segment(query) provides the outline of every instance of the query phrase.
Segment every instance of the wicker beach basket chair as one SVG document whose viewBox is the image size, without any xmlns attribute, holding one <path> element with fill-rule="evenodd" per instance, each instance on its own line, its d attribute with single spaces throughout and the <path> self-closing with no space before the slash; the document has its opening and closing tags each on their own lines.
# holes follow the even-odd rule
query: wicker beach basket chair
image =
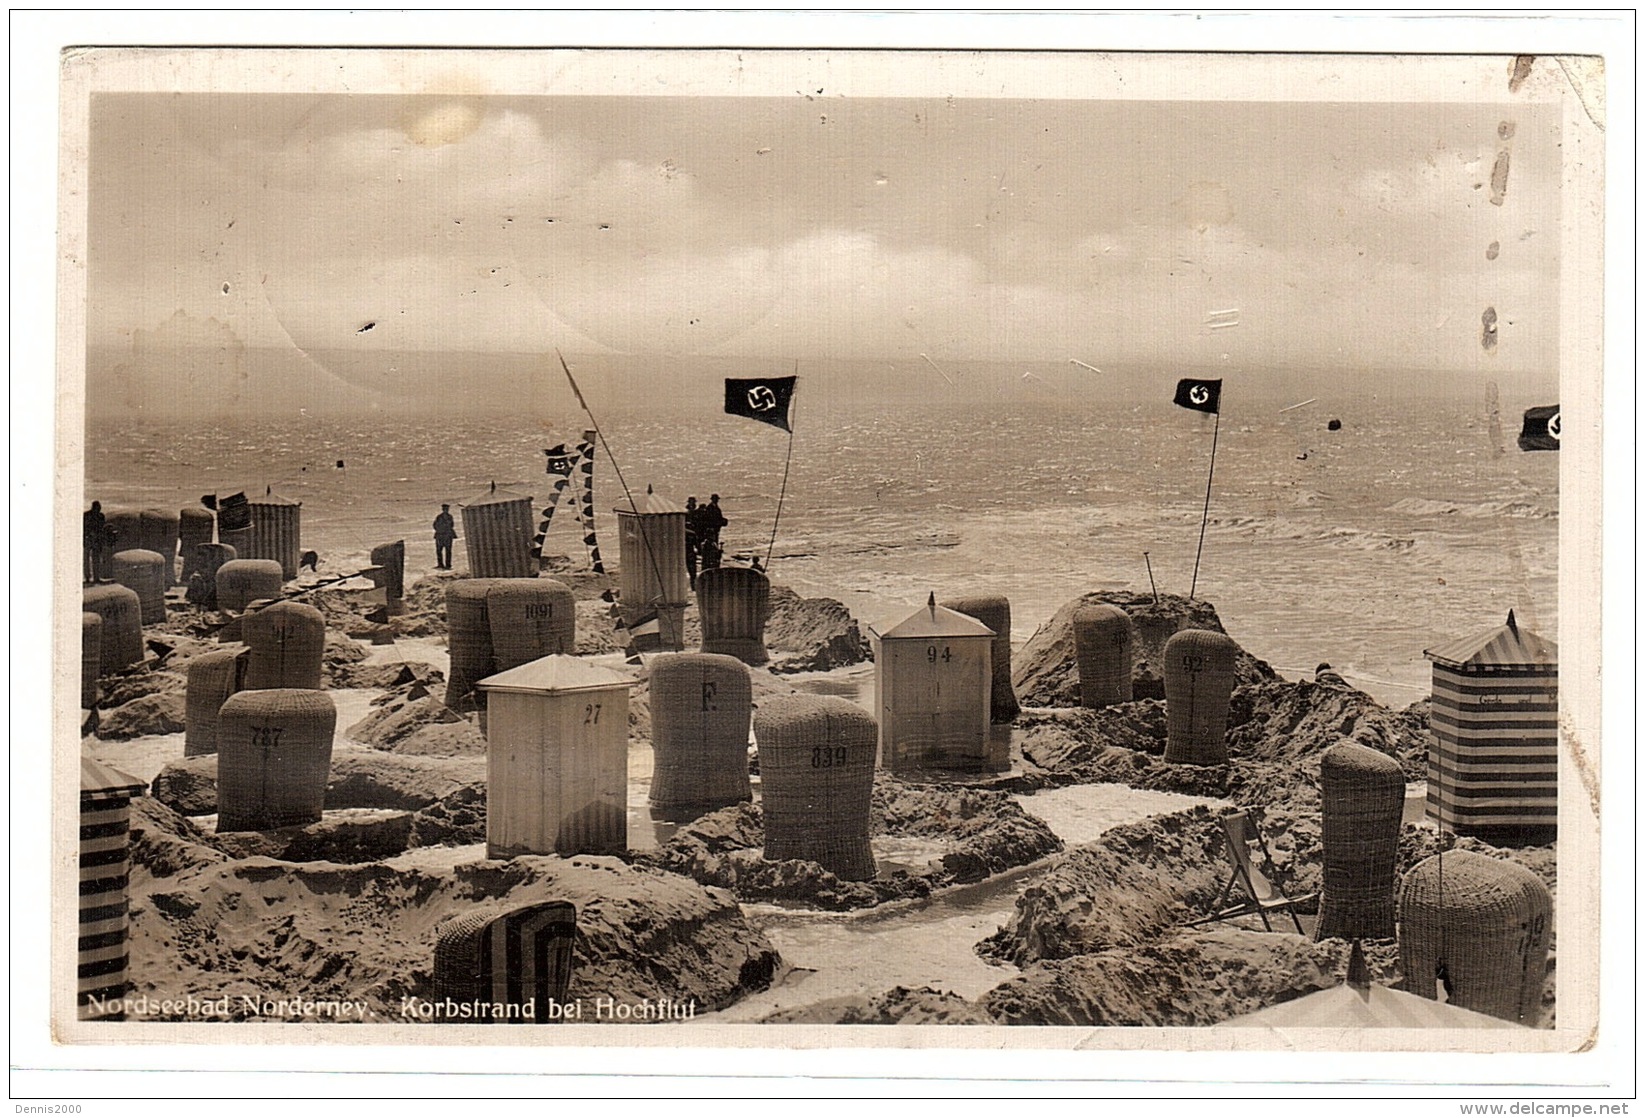
<svg viewBox="0 0 1645 1118">
<path fill-rule="evenodd" d="M 1552 898 L 1537 875 L 1516 863 L 1467 851 L 1453 850 L 1421 861 L 1407 873 L 1400 901 L 1400 959 L 1403 989 L 1423 997 L 1436 998 L 1436 975 L 1442 975 L 1450 1004 L 1530 1026 L 1538 1023 L 1552 923 Z"/>
<path fill-rule="evenodd" d="M 991 648 L 992 680 L 990 694 L 992 724 L 1012 723 L 1021 711 L 1012 683 L 1011 610 L 1009 599 L 1005 595 L 980 594 L 948 598 L 939 603 L 944 607 L 974 618 L 995 632 Z"/>
<path fill-rule="evenodd" d="M 269 559 L 242 559 L 236 558 L 223 563 L 215 572 L 217 605 L 220 610 L 243 610 L 254 601 L 278 599 L 283 596 L 284 578 L 280 562 Z"/>
<path fill-rule="evenodd" d="M 1355 743 L 1342 741 L 1321 755 L 1323 887 L 1315 938 L 1392 938 L 1395 934 L 1397 875 L 1395 865 L 1404 807 L 1405 779 L 1400 763 L 1380 752 Z"/>
<path fill-rule="evenodd" d="M 1167 709 L 1167 745 L 1163 759 L 1168 763 L 1208 766 L 1228 763 L 1225 735 L 1234 680 L 1234 663 L 1238 645 L 1224 634 L 1191 628 L 1174 634 L 1165 644 L 1163 670 Z"/>
<path fill-rule="evenodd" d="M 877 871 L 869 840 L 878 728 L 872 715 L 849 701 L 833 696 L 790 695 L 763 702 L 752 719 L 760 753 L 765 831 L 764 855 L 767 860 L 812 860 L 844 880 L 871 880 Z"/>
<path fill-rule="evenodd" d="M 272 829 L 314 823 L 322 818 L 336 723 L 336 709 L 328 694 L 311 690 L 278 689 L 240 692 L 228 698 L 219 712 L 218 832 Z"/>
<path fill-rule="evenodd" d="M 458 1019 L 466 1023 L 549 1023 L 560 1019 L 547 1011 L 550 1003 L 566 1003 L 573 973 L 577 910 L 570 902 L 548 901 L 517 908 L 501 914 L 489 907 L 457 917 L 439 926 L 434 950 L 432 987 L 435 1000 L 476 1007 L 475 1016 Z M 493 1006 L 503 1006 L 501 1015 L 489 1011 Z M 528 1006 L 535 1012 L 529 1018 L 524 1011 Z"/>
<path fill-rule="evenodd" d="M 243 690 L 282 689 L 317 690 L 322 689 L 325 617 L 318 609 L 305 603 L 281 601 L 247 615 L 242 623 L 242 638 L 249 651 Z"/>
<path fill-rule="evenodd" d="M 660 656 L 650 665 L 650 702 L 655 763 L 649 802 L 659 809 L 682 812 L 704 812 L 751 799 L 747 746 L 752 714 L 752 689 L 749 674 L 742 661 L 732 656 L 701 653 L 680 653 Z"/>
<path fill-rule="evenodd" d="M 163 623 L 166 617 L 165 594 L 167 581 L 164 572 L 165 560 L 161 555 L 147 550 L 136 549 L 120 551 L 114 555 L 113 564 L 115 581 L 136 593 L 139 599 L 141 623 L 145 625 Z"/>
<path fill-rule="evenodd" d="M 178 549 L 182 559 L 182 569 L 177 581 L 186 586 L 192 575 L 202 570 L 200 546 L 212 544 L 215 533 L 215 515 L 205 508 L 182 508 L 178 514 Z"/>
<path fill-rule="evenodd" d="M 1072 622 L 1082 707 L 1097 709 L 1110 705 L 1131 702 L 1134 661 L 1134 638 L 1130 616 L 1123 610 L 1113 605 L 1095 604 L 1076 609 Z"/>
<path fill-rule="evenodd" d="M 219 719 L 222 706 L 232 696 L 242 690 L 249 650 L 243 647 L 229 647 L 215 650 L 196 657 L 188 663 L 185 705 L 185 732 L 184 755 L 188 757 L 215 754 L 219 747 Z"/>
<path fill-rule="evenodd" d="M 574 655 L 576 651 L 575 595 L 564 583 L 546 578 L 492 579 L 485 606 L 495 670 L 500 672 L 548 655 Z"/>
<path fill-rule="evenodd" d="M 143 660 L 145 653 L 140 600 L 135 591 L 121 585 L 99 585 L 85 588 L 82 595 L 83 611 L 98 614 L 102 620 L 100 639 L 100 676 L 122 670 Z"/>
<path fill-rule="evenodd" d="M 94 708 L 98 697 L 98 686 L 101 672 L 103 620 L 100 614 L 84 610 L 82 618 L 81 705 L 82 710 Z"/>
<path fill-rule="evenodd" d="M 475 578 L 454 581 L 446 589 L 446 612 L 450 661 L 445 704 L 453 710 L 464 711 L 475 709 L 477 702 L 474 683 L 496 673 L 495 657 L 488 611 L 488 595 L 496 580 Z"/>
<path fill-rule="evenodd" d="M 696 594 L 702 629 L 702 653 L 731 655 L 745 664 L 758 665 L 768 662 L 770 656 L 762 638 L 770 612 L 770 582 L 765 574 L 747 567 L 718 567 L 705 570 L 696 577 Z"/>
</svg>

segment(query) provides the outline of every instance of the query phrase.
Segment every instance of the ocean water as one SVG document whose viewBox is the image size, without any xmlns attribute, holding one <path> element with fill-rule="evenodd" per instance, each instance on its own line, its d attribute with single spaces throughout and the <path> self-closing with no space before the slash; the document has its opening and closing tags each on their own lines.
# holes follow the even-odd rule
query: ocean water
<svg viewBox="0 0 1645 1118">
<path fill-rule="evenodd" d="M 1171 406 L 1167 389 L 1101 401 L 1074 393 L 832 395 L 796 412 L 791 468 L 778 531 L 771 537 L 789 438 L 783 431 L 670 399 L 599 406 L 602 429 L 630 489 L 654 488 L 677 501 L 721 493 L 730 553 L 772 554 L 774 581 L 841 600 L 876 629 L 895 623 L 927 598 L 971 590 L 1008 594 L 1018 646 L 1065 601 L 1088 589 L 1149 589 L 1190 591 L 1215 420 Z M 1281 413 L 1304 396 L 1225 399 L 1197 595 L 1214 603 L 1233 638 L 1289 675 L 1304 674 L 1325 661 L 1384 702 L 1400 707 L 1428 693 L 1427 646 L 1499 624 L 1511 607 L 1527 627 L 1557 638 L 1558 454 L 1520 453 L 1512 442 L 1518 419 L 1499 421 L 1481 397 L 1397 402 L 1397 396 L 1339 396 Z M 86 497 L 111 505 L 187 507 L 207 493 L 274 491 L 301 501 L 304 544 L 322 554 L 322 574 L 362 566 L 372 545 L 405 538 L 411 577 L 433 566 L 432 520 L 443 501 L 457 505 L 499 483 L 546 498 L 543 447 L 574 439 L 587 423 L 573 407 L 544 417 L 523 401 L 517 413 L 493 416 L 422 414 L 351 417 L 304 414 L 253 421 L 94 421 L 87 428 Z M 603 447 L 595 466 L 597 523 L 606 560 L 618 557 L 613 509 L 623 493 Z M 587 563 L 579 532 L 562 500 L 546 549 Z"/>
</svg>

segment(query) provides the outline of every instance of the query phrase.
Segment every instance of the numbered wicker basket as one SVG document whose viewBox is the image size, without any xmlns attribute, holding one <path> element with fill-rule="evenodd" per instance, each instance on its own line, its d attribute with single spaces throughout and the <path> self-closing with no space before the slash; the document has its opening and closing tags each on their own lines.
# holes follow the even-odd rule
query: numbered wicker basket
<svg viewBox="0 0 1645 1118">
<path fill-rule="evenodd" d="M 841 698 L 829 696 L 790 695 L 763 702 L 753 719 L 761 766 L 766 860 L 812 860 L 844 880 L 870 880 L 877 871 L 869 840 L 878 728 L 874 718 L 861 708 Z"/>
<path fill-rule="evenodd" d="M 1163 760 L 1169 763 L 1209 766 L 1228 762 L 1225 736 L 1234 677 L 1234 662 L 1238 646 L 1227 636 L 1212 631 L 1189 629 L 1174 634 L 1165 644 L 1163 670 L 1167 709 L 1167 744 Z"/>
<path fill-rule="evenodd" d="M 1094 604 L 1077 608 L 1072 621 L 1082 707 L 1094 709 L 1131 702 L 1134 660 L 1132 620 L 1125 611 L 1112 605 Z"/>
<path fill-rule="evenodd" d="M 992 678 L 990 694 L 992 724 L 1012 723 L 1021 711 L 1012 683 L 1011 610 L 1008 598 L 1002 595 L 970 595 L 947 599 L 940 603 L 944 607 L 974 618 L 995 632 L 991 647 Z"/>
<path fill-rule="evenodd" d="M 136 593 L 139 599 L 141 623 L 145 625 L 163 623 L 166 617 L 165 594 L 167 583 L 164 571 L 165 561 L 159 554 L 145 550 L 126 550 L 114 554 L 113 565 L 115 581 Z"/>
<path fill-rule="evenodd" d="M 450 661 L 445 704 L 453 710 L 463 711 L 474 710 L 478 702 L 474 685 L 479 680 L 496 673 L 496 667 L 488 608 L 488 596 L 495 580 L 475 578 L 455 581 L 446 588 L 446 612 Z"/>
<path fill-rule="evenodd" d="M 219 713 L 218 832 L 262 830 L 320 822 L 322 817 L 336 723 L 336 709 L 330 697 L 320 691 L 282 689 L 239 692 L 225 701 Z"/>
<path fill-rule="evenodd" d="M 561 1018 L 550 1007 L 566 1003 L 573 973 L 577 910 L 570 902 L 550 901 L 517 908 L 499 915 L 494 909 L 483 909 L 452 919 L 438 928 L 433 961 L 433 995 L 437 1001 L 475 1007 L 472 1016 L 456 1018 L 465 1023 L 549 1024 Z M 491 1007 L 502 1006 L 500 1017 Z"/>
<path fill-rule="evenodd" d="M 486 598 L 486 610 L 495 669 L 500 672 L 551 654 L 575 655 L 575 594 L 561 582 L 546 578 L 492 579 Z"/>
<path fill-rule="evenodd" d="M 246 690 L 279 689 L 318 690 L 322 688 L 323 656 L 325 637 L 325 618 L 317 608 L 303 603 L 281 601 L 247 615 L 242 623 L 242 638 L 249 651 L 244 686 Z"/>
<path fill-rule="evenodd" d="M 119 671 L 144 660 L 145 652 L 141 615 L 141 604 L 135 592 L 120 585 L 99 585 L 83 589 L 83 611 L 98 614 L 102 620 L 100 636 L 100 676 Z"/>
<path fill-rule="evenodd" d="M 1392 938 L 1395 934 L 1397 873 L 1395 866 L 1404 805 L 1405 779 L 1399 763 L 1379 751 L 1351 742 L 1342 742 L 1321 755 L 1320 780 L 1322 807 L 1323 887 L 1315 938 Z"/>
<path fill-rule="evenodd" d="M 735 656 L 700 653 L 660 655 L 650 666 L 650 701 L 655 764 L 649 799 L 653 807 L 685 815 L 713 810 L 751 799 L 747 746 L 752 714 L 752 686 L 747 668 Z"/>
<path fill-rule="evenodd" d="M 220 610 L 242 610 L 255 601 L 280 599 L 283 594 L 284 578 L 280 562 L 269 559 L 242 559 L 237 558 L 222 563 L 215 573 L 217 606 Z"/>
<path fill-rule="evenodd" d="M 249 651 L 242 646 L 215 650 L 196 657 L 188 663 L 187 674 L 184 756 L 197 756 L 218 753 L 220 710 L 230 697 L 244 689 L 243 683 Z"/>
<path fill-rule="evenodd" d="M 1516 863 L 1454 849 L 1421 862 L 1407 873 L 1400 903 L 1400 958 L 1404 990 L 1429 998 L 1437 997 L 1436 976 L 1443 972 L 1450 1004 L 1530 1026 L 1538 1024 L 1552 925 L 1552 898 L 1538 876 Z"/>
</svg>

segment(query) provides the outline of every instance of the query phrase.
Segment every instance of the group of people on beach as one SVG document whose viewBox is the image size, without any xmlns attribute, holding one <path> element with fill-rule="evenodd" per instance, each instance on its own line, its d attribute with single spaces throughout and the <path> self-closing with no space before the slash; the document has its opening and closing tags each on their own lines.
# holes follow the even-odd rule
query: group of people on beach
<svg viewBox="0 0 1645 1118">
<path fill-rule="evenodd" d="M 707 504 L 700 504 L 694 495 L 686 500 L 685 544 L 687 569 L 693 589 L 699 568 L 706 570 L 720 567 L 723 553 L 720 536 L 728 521 L 720 505 L 720 495 L 712 494 Z M 458 536 L 449 504 L 442 504 L 441 511 L 432 522 L 436 551 L 436 570 L 452 570 L 452 545 Z"/>
<path fill-rule="evenodd" d="M 699 566 L 703 570 L 719 568 L 723 551 L 720 541 L 720 532 L 729 523 L 720 506 L 720 495 L 712 494 L 707 505 L 699 505 L 696 496 L 687 497 L 685 535 L 686 563 L 691 587 L 694 589 Z"/>
</svg>

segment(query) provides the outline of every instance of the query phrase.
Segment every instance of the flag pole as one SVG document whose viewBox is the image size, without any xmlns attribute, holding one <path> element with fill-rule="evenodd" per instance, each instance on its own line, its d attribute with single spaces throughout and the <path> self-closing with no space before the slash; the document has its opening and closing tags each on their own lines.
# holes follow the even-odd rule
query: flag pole
<svg viewBox="0 0 1645 1118">
<path fill-rule="evenodd" d="M 1216 454 L 1218 435 L 1220 431 L 1220 401 L 1219 401 L 1215 419 L 1213 438 L 1202 519 L 1189 599 L 1193 600 L 1197 586 L 1197 580 L 1207 521 Z"/>
<path fill-rule="evenodd" d="M 583 397 L 564 357 L 556 346 L 555 352 L 579 404 L 588 416 L 598 439 L 605 449 L 630 507 L 637 515 L 640 511 L 632 496 L 609 444 L 599 427 L 597 419 Z M 659 587 L 664 585 L 662 574 L 646 532 L 642 529 L 639 534 Z"/>
<path fill-rule="evenodd" d="M 794 408 L 793 400 L 797 393 L 797 385 L 798 363 L 796 359 L 795 364 L 795 387 L 789 402 L 788 444 L 783 477 L 764 569 L 770 572 L 773 551 L 788 481 L 794 440 L 793 422 Z"/>
</svg>

